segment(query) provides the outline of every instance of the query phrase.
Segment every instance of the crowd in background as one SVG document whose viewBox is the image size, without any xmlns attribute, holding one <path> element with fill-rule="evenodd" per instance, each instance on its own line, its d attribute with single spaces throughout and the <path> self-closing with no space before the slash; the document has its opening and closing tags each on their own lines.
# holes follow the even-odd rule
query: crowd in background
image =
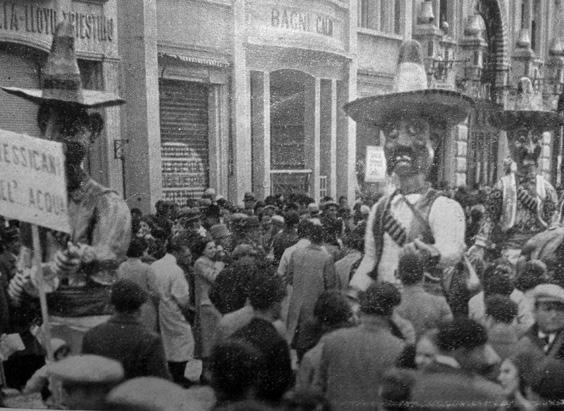
<svg viewBox="0 0 564 411">
<path fill-rule="evenodd" d="M 271 196 L 261 200 L 246 192 L 242 206 L 233 205 L 209 188 L 201 197 L 182 206 L 168 201 L 157 201 L 154 214 L 146 215 L 132 208 L 132 238 L 126 259 L 119 267 L 111 295 L 115 315 L 107 322 L 88 331 L 83 341 L 82 354 L 96 355 L 120 361 L 125 380 L 149 376 L 170 380 L 192 392 L 195 387 L 210 387 L 212 400 L 186 396 L 186 409 L 277 409 L 298 410 L 411 409 L 414 404 L 456 404 L 478 402 L 481 409 L 557 409 L 564 396 L 564 283 L 559 272 L 550 272 L 541 261 L 530 261 L 516 269 L 501 258 L 475 270 L 479 282 L 471 285 L 461 266 L 439 279 L 428 273 L 418 255 L 402 255 L 396 273 L 397 283 L 372 284 L 363 294 L 351 293 L 347 286 L 362 258 L 367 220 L 376 198 L 357 200 L 351 210 L 347 198 L 324 198 L 318 203 L 305 195 Z M 51 406 L 57 387 L 45 375 L 45 351 L 37 332 L 41 319 L 38 302 L 32 299 L 14 309 L 8 284 L 14 273 L 20 241 L 16 222 L 5 222 L 1 231 L 0 280 L 0 331 L 5 335 L 18 333 L 26 347 L 3 361 L 5 385 L 26 393 L 40 391 L 46 404 Z M 467 245 L 471 245 L 484 211 L 485 190 L 460 188 L 447 194 L 461 203 L 465 211 Z M 64 341 L 52 341 L 56 361 L 68 360 L 70 353 Z"/>
</svg>

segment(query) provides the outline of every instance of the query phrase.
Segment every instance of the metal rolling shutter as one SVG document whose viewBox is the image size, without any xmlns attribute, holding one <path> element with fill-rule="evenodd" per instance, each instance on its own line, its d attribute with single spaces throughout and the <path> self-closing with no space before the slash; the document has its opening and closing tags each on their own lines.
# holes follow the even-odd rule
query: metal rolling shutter
<svg viewBox="0 0 564 411">
<path fill-rule="evenodd" d="M 173 200 L 182 205 L 190 198 L 199 198 L 209 183 L 208 109 L 208 86 L 203 84 L 170 80 L 160 80 L 159 84 L 160 104 L 160 120 L 163 180 L 163 192 L 165 199 Z"/>
<path fill-rule="evenodd" d="M 33 136 L 39 136 L 40 132 L 37 126 L 36 118 L 37 112 L 37 105 L 19 97 L 14 96 L 0 90 L 0 96 L 2 103 L 2 110 L 0 110 L 0 128 Z M 4 50 L 0 50 L 0 86 L 5 87 L 39 88 L 39 69 L 40 65 L 32 59 L 29 59 L 15 55 Z"/>
</svg>

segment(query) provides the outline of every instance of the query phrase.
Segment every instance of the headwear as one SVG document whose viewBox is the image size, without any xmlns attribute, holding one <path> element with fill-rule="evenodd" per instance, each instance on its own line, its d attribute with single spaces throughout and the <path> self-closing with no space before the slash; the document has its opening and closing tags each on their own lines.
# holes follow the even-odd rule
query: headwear
<svg viewBox="0 0 564 411">
<path fill-rule="evenodd" d="M 360 212 L 362 215 L 366 215 L 370 213 L 370 207 L 369 207 L 366 205 L 362 205 L 360 208 Z"/>
<path fill-rule="evenodd" d="M 403 43 L 400 49 L 398 63 L 398 71 L 395 78 L 393 93 L 384 94 L 357 99 L 345 105 L 344 109 L 348 115 L 358 122 L 384 126 L 388 121 L 403 116 L 435 118 L 441 120 L 451 119 L 455 124 L 463 121 L 469 114 L 474 104 L 473 99 L 456 91 L 441 89 L 429 89 L 427 85 L 427 77 L 423 64 L 421 44 L 414 40 L 408 40 Z"/>
<path fill-rule="evenodd" d="M 331 206 L 333 206 L 339 208 L 339 204 L 336 202 L 332 200 L 328 201 L 323 204 L 323 209 L 326 210 Z"/>
<path fill-rule="evenodd" d="M 284 217 L 279 215 L 273 215 L 271 219 L 272 223 L 277 223 L 283 225 L 285 222 Z"/>
<path fill-rule="evenodd" d="M 540 284 L 534 288 L 533 297 L 535 302 L 558 302 L 564 304 L 564 288 L 561 287 L 555 284 Z"/>
<path fill-rule="evenodd" d="M 212 200 L 216 198 L 216 191 L 212 188 L 207 188 L 204 192 L 202 196 L 204 198 L 208 198 L 212 199 Z"/>
<path fill-rule="evenodd" d="M 251 192 L 247 192 L 244 194 L 244 198 L 243 201 L 255 201 L 255 195 Z"/>
<path fill-rule="evenodd" d="M 241 220 L 240 223 L 241 227 L 245 230 L 249 230 L 259 228 L 260 226 L 260 222 L 257 216 L 247 216 L 247 218 Z"/>
<path fill-rule="evenodd" d="M 45 66 L 42 71 L 42 80 L 41 89 L 27 89 L 12 87 L 1 87 L 4 91 L 31 101 L 37 104 L 48 102 L 66 103 L 88 108 L 115 106 L 126 102 L 113 93 L 101 91 L 83 89 L 75 51 L 75 44 L 74 27 L 67 19 L 57 25 L 50 52 Z"/>
<path fill-rule="evenodd" d="M 122 366 L 118 361 L 97 355 L 77 355 L 75 356 L 70 356 L 60 361 L 48 365 L 48 374 L 64 382 L 88 385 L 91 384 L 108 384 L 120 382 L 124 377 L 124 371 Z"/>
<path fill-rule="evenodd" d="M 196 208 L 185 207 L 179 210 L 178 217 L 180 219 L 185 223 L 188 222 L 193 221 L 198 219 L 202 217 L 201 216 L 200 211 Z"/>
<path fill-rule="evenodd" d="M 231 234 L 230 233 L 226 225 L 224 224 L 215 224 L 217 225 L 213 225 L 210 229 L 210 233 L 211 235 L 214 240 L 218 240 L 222 238 L 226 237 Z"/>
<path fill-rule="evenodd" d="M 503 130 L 514 130 L 522 127 L 531 128 L 542 131 L 548 131 L 564 124 L 564 117 L 556 111 L 551 110 L 547 110 L 543 103 L 543 98 L 542 93 L 536 93 L 531 81 L 528 77 L 522 77 L 518 84 L 517 95 L 508 102 L 509 109 L 504 110 L 500 110 L 491 114 L 489 120 L 492 125 Z"/>
<path fill-rule="evenodd" d="M 315 203 L 310 203 L 308 206 L 308 210 L 310 214 L 314 214 L 319 212 L 319 208 L 317 204 Z"/>
<path fill-rule="evenodd" d="M 200 391 L 198 397 L 199 405 L 194 404 L 194 398 L 190 397 L 190 392 L 167 380 L 154 377 L 139 377 L 127 381 L 121 384 L 110 392 L 107 397 L 107 402 L 117 409 L 133 409 L 141 411 L 179 411 L 193 409 L 210 409 L 213 405 L 214 399 L 212 395 L 206 396 L 202 394 L 212 391 Z M 203 403 L 209 403 L 210 407 L 204 406 Z"/>
</svg>

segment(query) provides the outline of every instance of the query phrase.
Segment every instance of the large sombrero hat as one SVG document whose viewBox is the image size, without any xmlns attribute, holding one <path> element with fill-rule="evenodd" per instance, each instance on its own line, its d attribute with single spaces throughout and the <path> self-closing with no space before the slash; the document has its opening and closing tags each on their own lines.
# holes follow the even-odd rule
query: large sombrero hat
<svg viewBox="0 0 564 411">
<path fill-rule="evenodd" d="M 564 123 L 564 117 L 559 113 L 555 111 L 547 109 L 544 104 L 542 93 L 535 93 L 532 82 L 528 77 L 522 77 L 519 81 L 515 98 L 508 100 L 508 109 L 495 112 L 490 115 L 489 120 L 491 125 L 500 129 L 509 131 L 525 127 L 542 131 L 547 131 L 558 127 Z"/>
<path fill-rule="evenodd" d="M 423 64 L 421 44 L 414 40 L 410 40 L 403 43 L 400 49 L 398 63 L 398 70 L 394 82 L 393 93 L 384 94 L 361 98 L 346 104 L 344 108 L 348 115 L 358 122 L 379 125 L 383 125 L 392 120 L 402 116 L 419 117 L 440 120 L 450 120 L 456 123 L 463 121 L 468 115 L 475 103 L 472 98 L 455 91 L 443 89 L 429 89 L 427 85 L 427 77 Z"/>
<path fill-rule="evenodd" d="M 113 93 L 101 91 L 83 89 L 75 52 L 74 35 L 73 26 L 67 20 L 58 24 L 54 36 L 50 53 L 42 73 L 41 89 L 28 89 L 12 87 L 2 87 L 3 90 L 38 104 L 46 102 L 69 104 L 90 108 L 99 107 L 106 107 L 125 103 L 125 101 Z"/>
</svg>

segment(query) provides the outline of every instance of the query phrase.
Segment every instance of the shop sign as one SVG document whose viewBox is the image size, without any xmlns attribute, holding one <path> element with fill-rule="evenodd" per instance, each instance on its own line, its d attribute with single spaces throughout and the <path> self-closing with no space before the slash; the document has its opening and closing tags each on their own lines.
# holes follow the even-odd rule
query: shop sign
<svg viewBox="0 0 564 411">
<path fill-rule="evenodd" d="M 37 2 L 25 1 L 0 1 L 0 40 L 2 36 L 9 38 L 22 38 L 28 41 L 50 44 L 59 18 L 53 2 Z M 103 6 L 78 2 L 72 2 L 72 10 L 66 10 L 62 11 L 64 20 L 69 20 L 74 26 L 76 42 L 78 52 L 102 52 L 109 47 L 116 47 L 116 27 L 114 19 L 103 14 Z"/>
<path fill-rule="evenodd" d="M 61 143 L 27 136 L 0 129 L 0 165 L 2 172 L 0 179 L 0 215 L 63 232 L 70 233 L 70 226 L 68 215 L 63 149 Z"/>
<path fill-rule="evenodd" d="M 334 19 L 328 16 L 297 9 L 287 8 L 275 8 L 277 7 L 271 9 L 271 26 L 275 28 L 280 28 L 315 33 L 327 36 L 332 37 L 334 32 Z"/>
<path fill-rule="evenodd" d="M 384 155 L 383 146 L 366 146 L 366 159 L 365 182 L 370 183 L 382 182 L 386 180 L 386 160 Z"/>
</svg>

